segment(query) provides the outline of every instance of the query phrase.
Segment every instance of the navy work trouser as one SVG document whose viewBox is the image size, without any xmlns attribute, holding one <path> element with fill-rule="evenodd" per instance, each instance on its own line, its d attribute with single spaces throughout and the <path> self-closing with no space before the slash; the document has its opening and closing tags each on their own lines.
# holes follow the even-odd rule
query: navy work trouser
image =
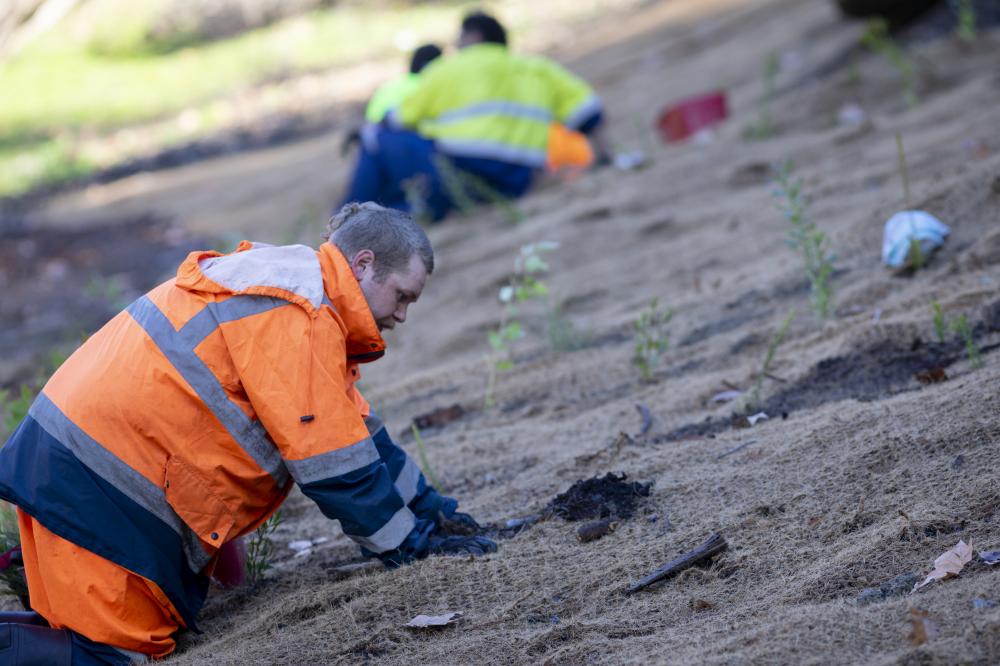
<svg viewBox="0 0 1000 666">
<path fill-rule="evenodd" d="M 535 172 L 530 167 L 484 158 L 445 157 L 436 151 L 434 142 L 412 131 L 380 126 L 368 126 L 363 134 L 358 158 L 351 182 L 341 204 L 371 201 L 387 207 L 418 214 L 422 213 L 434 220 L 441 220 L 454 205 L 454 189 L 461 186 L 465 196 L 474 201 L 482 201 L 486 199 L 478 189 L 454 182 L 454 174 L 442 173 L 439 167 L 442 159 L 451 165 L 459 180 L 465 175 L 478 179 L 495 192 L 507 198 L 515 198 L 524 194 L 530 188 Z M 424 210 L 413 210 L 417 205 Z"/>
<path fill-rule="evenodd" d="M 129 666 L 132 662 L 130 657 L 110 646 L 95 642 L 67 629 L 55 629 L 48 627 L 38 614 L 30 612 L 0 613 L 0 666 Z"/>
</svg>

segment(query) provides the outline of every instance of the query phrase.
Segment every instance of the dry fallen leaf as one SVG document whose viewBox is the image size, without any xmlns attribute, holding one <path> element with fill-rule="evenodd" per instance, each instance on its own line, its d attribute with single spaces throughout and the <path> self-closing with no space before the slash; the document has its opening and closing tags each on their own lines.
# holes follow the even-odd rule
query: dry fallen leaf
<svg viewBox="0 0 1000 666">
<path fill-rule="evenodd" d="M 435 616 L 421 615 L 416 616 L 407 623 L 406 627 L 419 628 L 436 627 L 448 625 L 453 623 L 462 617 L 462 612 L 449 612 L 442 615 Z"/>
<path fill-rule="evenodd" d="M 910 615 L 911 631 L 907 638 L 915 645 L 922 645 L 937 637 L 938 631 L 936 624 L 928 618 L 928 611 L 915 608 L 911 608 Z"/>
<path fill-rule="evenodd" d="M 914 586 L 913 592 L 935 580 L 944 580 L 958 575 L 966 564 L 971 560 L 973 549 L 961 539 L 956 546 L 939 556 L 934 563 L 934 568 L 923 581 Z"/>
</svg>

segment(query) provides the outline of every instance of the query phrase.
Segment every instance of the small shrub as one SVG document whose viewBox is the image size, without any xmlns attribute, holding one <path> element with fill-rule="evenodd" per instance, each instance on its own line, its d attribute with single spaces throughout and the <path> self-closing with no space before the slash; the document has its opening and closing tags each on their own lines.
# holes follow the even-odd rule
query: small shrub
<svg viewBox="0 0 1000 666">
<path fill-rule="evenodd" d="M 944 343 L 946 340 L 948 326 L 941 307 L 938 302 L 932 302 L 932 308 L 934 313 L 933 318 L 933 324 L 936 336 L 939 342 Z"/>
<path fill-rule="evenodd" d="M 513 273 L 509 283 L 500 289 L 499 299 L 503 306 L 501 319 L 496 329 L 488 332 L 488 340 L 491 350 L 486 359 L 488 372 L 484 406 L 489 409 L 494 406 L 494 393 L 498 372 L 513 368 L 512 344 L 524 335 L 523 326 L 516 318 L 520 304 L 530 300 L 546 297 L 549 293 L 549 289 L 539 276 L 549 270 L 548 264 L 542 259 L 542 255 L 556 249 L 559 245 L 549 240 L 522 246 L 515 260 Z"/>
<path fill-rule="evenodd" d="M 270 569 L 274 551 L 272 536 L 283 520 L 280 509 L 263 522 L 249 539 L 247 545 L 246 571 L 248 580 L 252 585 L 261 581 L 265 572 Z"/>
<path fill-rule="evenodd" d="M 425 446 L 420 431 L 414 423 L 411 427 L 411 429 L 415 439 L 422 472 L 427 479 L 434 488 L 440 491 L 444 488 L 433 470 L 426 455 Z"/>
<path fill-rule="evenodd" d="M 0 413 L 2 413 L 2 432 L 0 432 L 0 446 L 10 436 L 25 417 L 37 393 L 27 384 L 21 384 L 17 397 L 10 397 L 7 391 L 0 391 Z"/>
<path fill-rule="evenodd" d="M 760 397 L 764 379 L 769 373 L 771 364 L 777 349 L 783 340 L 788 330 L 796 315 L 796 310 L 790 310 L 782 324 L 770 340 L 766 354 L 760 370 L 754 382 L 753 387 L 744 404 L 745 411 L 755 411 L 761 406 Z"/>
<path fill-rule="evenodd" d="M 770 53 L 765 61 L 763 72 L 763 94 L 759 103 L 757 121 L 747 130 L 747 136 L 752 139 L 761 140 L 769 138 L 773 132 L 770 109 L 776 90 L 776 80 L 780 69 L 778 57 L 775 53 Z"/>
<path fill-rule="evenodd" d="M 817 229 L 814 223 L 806 218 L 806 205 L 801 195 L 802 179 L 792 180 L 791 173 L 794 164 L 789 160 L 781 168 L 776 177 L 777 188 L 775 195 L 779 200 L 778 206 L 792 224 L 787 243 L 803 257 L 803 267 L 810 284 L 810 303 L 817 315 L 822 319 L 828 318 L 831 310 L 832 290 L 829 281 L 833 271 L 833 255 L 828 252 L 829 242 L 825 233 Z"/>
<path fill-rule="evenodd" d="M 557 352 L 568 352 L 580 349 L 587 344 L 588 335 L 576 327 L 570 319 L 566 317 L 559 305 L 551 302 L 546 311 L 546 336 L 550 347 Z"/>
<path fill-rule="evenodd" d="M 894 41 L 889 33 L 887 22 L 880 17 L 869 21 L 864 32 L 861 37 L 861 43 L 870 50 L 883 56 L 897 71 L 902 79 L 904 103 L 911 108 L 920 102 L 916 92 L 916 85 L 913 66 L 905 51 Z"/>
<path fill-rule="evenodd" d="M 956 10 L 957 16 L 956 36 L 962 41 L 969 43 L 975 41 L 977 34 L 977 14 L 973 0 L 957 0 L 951 3 Z"/>
<path fill-rule="evenodd" d="M 633 323 L 635 340 L 632 363 L 639 371 L 643 382 L 651 382 L 655 370 L 669 346 L 669 332 L 667 327 L 672 317 L 672 310 L 659 310 L 658 299 L 654 298 L 647 307 Z"/>
<path fill-rule="evenodd" d="M 950 323 L 952 330 L 958 334 L 964 343 L 969 361 L 974 368 L 978 368 L 982 366 L 982 357 L 974 339 L 972 330 L 968 323 L 966 315 L 964 313 Z"/>
<path fill-rule="evenodd" d="M 454 206 L 464 215 L 471 213 L 479 202 L 496 205 L 511 224 L 517 224 L 524 220 L 524 216 L 511 200 L 491 186 L 487 181 L 470 173 L 460 170 L 447 158 L 437 154 L 432 159 L 435 167 L 440 175 L 442 183 Z"/>
<path fill-rule="evenodd" d="M 5 553 L 20 545 L 20 537 L 16 512 L 13 505 L 0 501 L 0 553 Z M 11 566 L 0 572 L 0 591 L 19 597 L 24 607 L 28 609 L 28 589 L 23 567 Z"/>
</svg>

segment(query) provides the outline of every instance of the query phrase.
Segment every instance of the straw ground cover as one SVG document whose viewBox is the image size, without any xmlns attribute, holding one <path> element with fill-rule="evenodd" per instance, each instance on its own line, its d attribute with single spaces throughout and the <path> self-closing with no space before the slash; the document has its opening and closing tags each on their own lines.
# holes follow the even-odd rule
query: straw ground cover
<svg viewBox="0 0 1000 666">
<path fill-rule="evenodd" d="M 988 664 L 1000 662 L 1000 610 L 974 607 L 973 600 L 1000 598 L 1000 572 L 981 564 L 919 593 L 862 606 L 857 595 L 907 572 L 926 574 L 936 556 L 962 539 L 979 549 L 996 548 L 1000 481 L 996 469 L 1000 323 L 1000 246 L 996 132 L 995 37 L 985 33 L 968 49 L 946 40 L 922 46 L 938 70 L 940 87 L 921 89 L 922 104 L 908 110 L 892 91 L 899 82 L 878 58 L 859 60 L 860 88 L 848 88 L 841 69 L 779 94 L 772 107 L 773 139 L 750 143 L 739 131 L 756 117 L 760 64 L 770 51 L 795 51 L 807 73 L 856 35 L 857 26 L 833 23 L 828 3 L 773 0 L 671 24 L 659 4 L 578 35 L 581 54 L 570 63 L 620 108 L 613 117 L 628 119 L 662 103 L 664 71 L 671 74 L 671 89 L 699 89 L 706 80 L 730 82 L 733 116 L 710 143 L 650 147 L 650 167 L 633 173 L 597 172 L 569 185 L 543 189 L 522 201 L 525 222 L 513 228 L 496 212 L 431 230 L 441 264 L 402 330 L 391 333 L 387 358 L 364 369 L 366 392 L 396 437 L 415 416 L 459 401 L 468 415 L 442 428 L 423 430 L 424 444 L 444 489 L 481 521 L 496 523 L 533 514 L 578 480 L 617 470 L 654 487 L 635 515 L 599 541 L 579 543 L 575 525 L 549 518 L 507 540 L 487 559 L 434 558 L 400 569 L 333 581 L 330 568 L 356 559 L 358 551 L 298 493 L 290 497 L 276 543 L 331 535 L 306 558 L 279 547 L 273 568 L 257 591 L 213 592 L 202 618 L 203 635 L 187 635 L 173 663 L 779 663 Z M 767 401 L 782 395 L 788 410 L 745 430 L 729 426 L 732 405 L 709 402 L 725 386 L 749 387 L 786 312 L 810 307 L 799 260 L 780 244 L 788 224 L 773 212 L 766 165 L 793 154 L 815 215 L 839 253 L 835 318 L 790 326 L 771 362 Z M 484 335 L 497 322 L 496 294 L 519 247 L 541 237 L 561 243 L 548 284 L 596 343 L 577 352 L 554 354 L 541 338 L 528 338 L 496 392 L 496 410 L 481 411 Z M 878 259 L 881 225 L 898 207 L 898 176 L 892 138 L 904 123 L 914 201 L 954 228 L 940 255 L 908 279 L 887 274 Z M 979 369 L 948 347 L 946 381 L 923 386 L 897 358 L 918 367 L 933 340 L 932 301 L 951 319 L 963 312 L 984 361 Z M 654 296 L 672 306 L 672 344 L 652 384 L 636 382 L 630 322 Z M 723 533 L 731 548 L 707 565 L 628 598 L 621 593 L 630 584 L 713 533 Z M 828 120 L 849 89 L 864 106 L 870 125 L 843 128 Z M 431 634 L 402 628 L 417 613 L 465 612 L 462 621 Z M 908 640 L 910 609 L 925 611 L 940 629 L 936 638 L 919 646 Z M 273 169 L 243 171 L 247 201 L 256 202 Z M 246 229 L 266 228 L 281 216 L 247 206 Z M 708 419 L 719 428 L 669 440 L 660 435 Z M 652 431 L 638 438 L 637 402 L 653 414 Z M 213 202 L 207 202 L 185 221 L 208 226 Z M 733 174 L 761 171 L 759 182 L 738 181 Z M 203 170 L 203 197 L 218 180 Z M 694 0 L 662 7 L 716 6 Z M 397 437 L 416 456 L 415 441 Z"/>
</svg>

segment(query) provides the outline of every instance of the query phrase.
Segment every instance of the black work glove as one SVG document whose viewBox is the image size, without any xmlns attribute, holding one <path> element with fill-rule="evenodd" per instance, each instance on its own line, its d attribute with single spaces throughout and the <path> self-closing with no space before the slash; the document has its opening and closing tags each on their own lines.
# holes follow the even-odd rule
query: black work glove
<svg viewBox="0 0 1000 666">
<path fill-rule="evenodd" d="M 497 551 L 497 546 L 493 541 L 481 536 L 432 536 L 429 541 L 430 547 L 429 554 L 482 556 Z"/>
<path fill-rule="evenodd" d="M 455 511 L 451 516 L 445 516 L 443 512 L 439 513 L 437 522 L 440 534 L 446 535 L 472 536 L 481 534 L 485 531 L 481 525 L 469 514 Z"/>
</svg>

